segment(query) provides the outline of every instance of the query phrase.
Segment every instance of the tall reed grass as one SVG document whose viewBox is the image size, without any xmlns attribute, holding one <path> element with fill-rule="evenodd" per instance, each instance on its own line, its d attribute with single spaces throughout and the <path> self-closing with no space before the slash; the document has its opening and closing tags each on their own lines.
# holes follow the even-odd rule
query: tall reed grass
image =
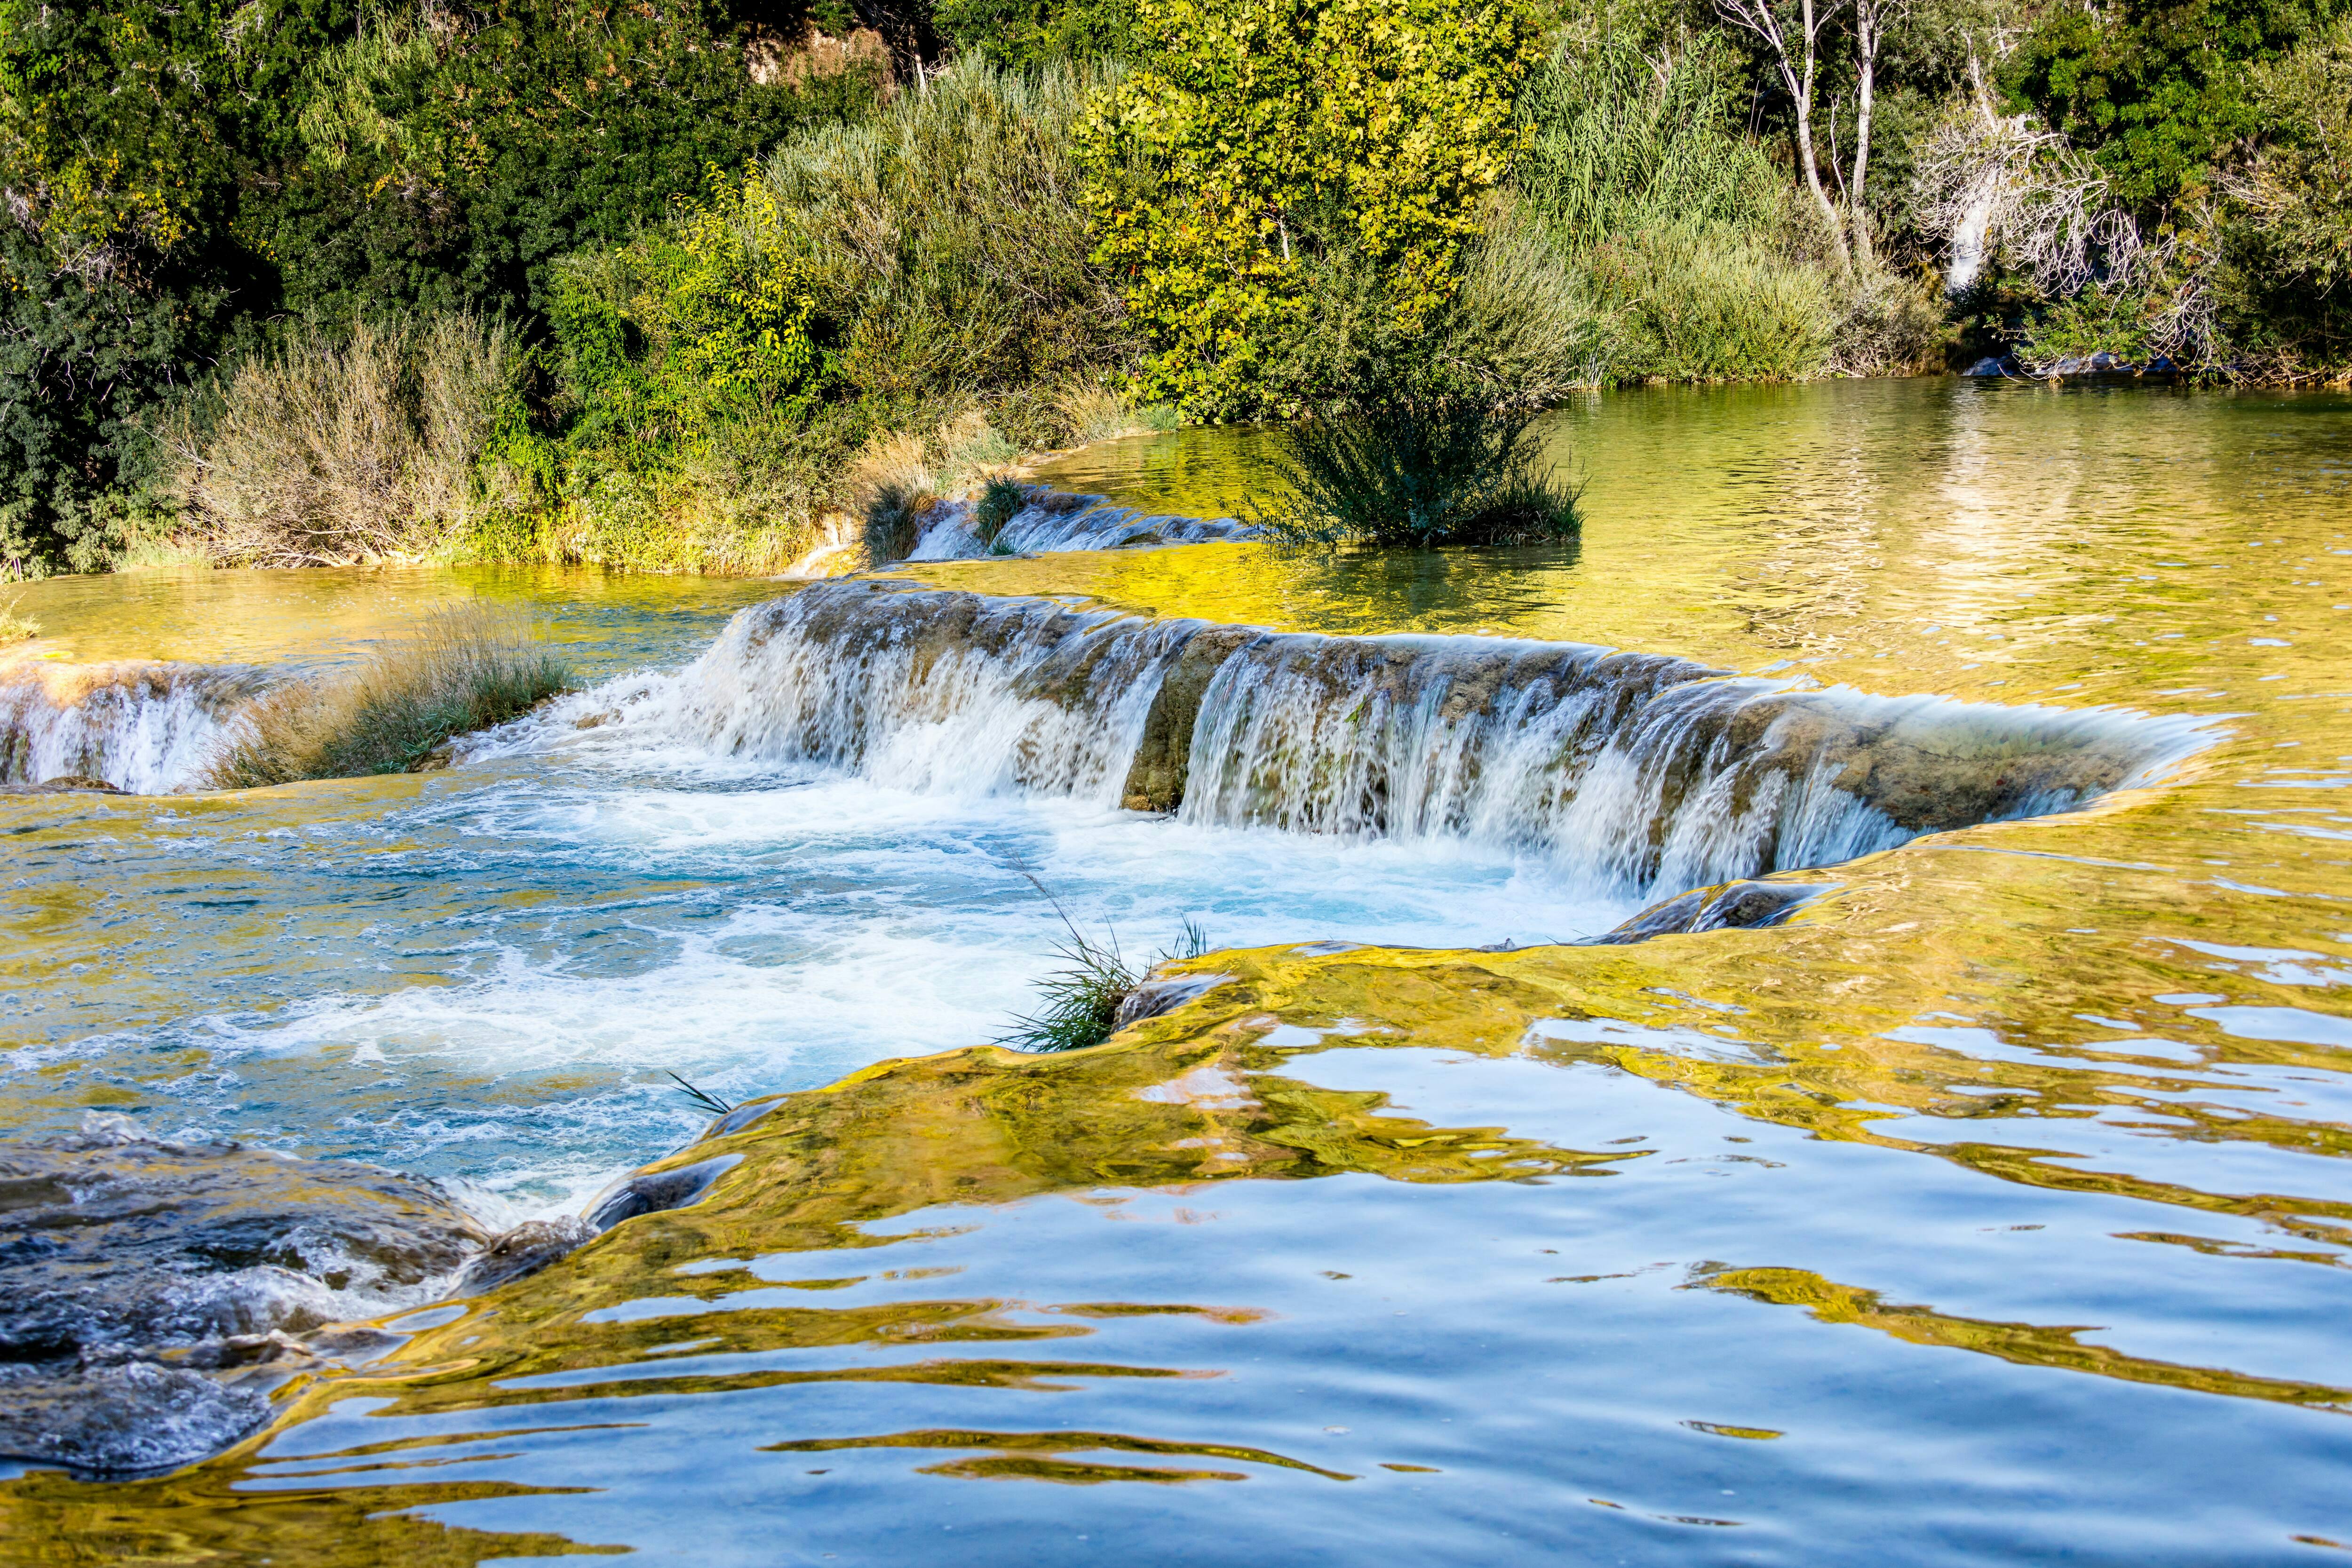
<svg viewBox="0 0 2352 1568">
<path fill-rule="evenodd" d="M 1256 507 L 1256 519 L 1276 542 L 1295 546 L 1352 543 L 1393 549 L 1573 540 L 1581 530 L 1576 493 L 1544 460 L 1530 415 L 1455 399 L 1391 398 L 1286 426 L 1277 467 L 1287 494 Z"/>
<path fill-rule="evenodd" d="M 910 405 L 1020 393 L 1000 416 L 1028 426 L 1009 432 L 1034 445 L 1050 444 L 1069 433 L 1053 388 L 1093 384 L 1133 363 L 1137 353 L 1117 280 L 1097 263 L 1069 138 L 1090 92 L 1112 80 L 1116 68 L 1009 71 L 972 60 L 940 74 L 923 93 L 903 93 L 872 121 L 808 132 L 782 145 L 764 171 L 793 228 L 808 241 L 828 313 L 849 325 L 840 361 L 846 378 L 868 395 Z"/>
<path fill-rule="evenodd" d="M 208 783 L 218 788 L 248 788 L 315 779 L 363 776 L 418 770 L 451 738 L 504 722 L 570 686 L 570 672 L 530 618 L 520 612 L 473 605 L 430 616 L 407 636 L 381 647 L 355 670 L 280 689 L 257 701 L 244 718 L 240 732 L 209 770 Z"/>
<path fill-rule="evenodd" d="M 304 327 L 235 365 L 203 414 L 187 416 L 171 435 L 178 460 L 173 484 L 188 522 L 216 563 L 228 565 L 293 566 L 419 558 L 445 551 L 486 500 L 482 460 L 500 421 L 519 405 L 520 346 L 502 323 L 459 313 L 388 329 L 361 323 L 341 338 Z"/>
</svg>

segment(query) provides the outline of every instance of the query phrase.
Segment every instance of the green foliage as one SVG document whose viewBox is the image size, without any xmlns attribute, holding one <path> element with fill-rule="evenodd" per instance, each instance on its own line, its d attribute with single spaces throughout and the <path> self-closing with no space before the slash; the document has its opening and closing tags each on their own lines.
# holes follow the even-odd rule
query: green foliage
<svg viewBox="0 0 2352 1568">
<path fill-rule="evenodd" d="M 939 503 L 939 498 L 925 484 L 890 478 L 875 484 L 864 508 L 863 539 L 869 564 L 878 566 L 904 560 L 912 553 L 924 529 Z"/>
<path fill-rule="evenodd" d="M 996 1042 L 1016 1049 L 1045 1053 L 1088 1048 L 1108 1040 L 1118 1028 L 1120 1007 L 1150 976 L 1150 967 L 1133 967 L 1124 959 L 1114 933 L 1108 931 L 1100 943 L 1086 936 L 1048 891 L 1067 939 L 1055 944 L 1055 951 L 1068 965 L 1037 983 L 1045 1004 L 1037 1013 L 1016 1019 L 1011 1030 Z M 1188 917 L 1174 947 L 1160 953 L 1159 963 L 1196 959 L 1211 951 L 1204 930 Z"/>
<path fill-rule="evenodd" d="M 1680 226 L 1623 234 L 1602 244 L 1588 260 L 1596 297 L 1617 317 L 1609 368 L 1614 379 L 1688 382 L 1810 379 L 1820 374 L 1828 362 L 1840 313 L 1837 288 L 1827 268 L 1793 260 L 1753 235 L 1725 226 Z"/>
<path fill-rule="evenodd" d="M 215 788 L 250 788 L 316 779 L 364 776 L 418 770 L 453 737 L 504 722 L 570 686 L 570 673 L 527 617 L 476 606 L 434 616 L 407 637 L 387 645 L 351 673 L 285 688 L 259 700 L 245 720 L 243 734 L 209 770 Z"/>
<path fill-rule="evenodd" d="M 941 0 L 934 8 L 934 21 L 940 34 L 963 56 L 1020 69 L 1036 69 L 1070 62 L 1088 62 L 1129 58 L 1134 50 L 1135 0 Z"/>
<path fill-rule="evenodd" d="M 362 323 L 346 334 L 293 326 L 265 348 L 246 353 L 208 396 L 171 421 L 165 431 L 174 463 L 169 484 L 184 519 L 218 565 L 293 566 L 441 556 L 475 519 L 526 500 L 525 479 L 501 467 L 524 420 L 520 385 L 523 361 L 510 331 L 499 323 L 451 314 L 381 331 Z"/>
<path fill-rule="evenodd" d="M 862 113 L 878 89 L 878 67 L 846 60 L 847 69 L 759 83 L 750 78 L 747 31 L 715 0 L 665 6 L 613 6 L 597 0 L 509 0 L 446 26 L 388 8 L 321 57 L 298 124 L 302 151 L 269 217 L 268 244 L 282 259 L 288 304 L 334 320 L 423 305 L 449 308 L 462 301 L 532 324 L 550 305 L 559 259 L 573 250 L 612 247 L 662 216 L 670 200 L 702 189 L 710 165 L 738 169 L 795 128 Z"/>
<path fill-rule="evenodd" d="M 2284 58 L 2254 69 L 2250 85 L 2268 136 L 2228 188 L 2221 227 L 2217 293 L 2241 351 L 2279 376 L 2344 375 L 2352 369 L 2352 17 L 2347 17 Z"/>
<path fill-rule="evenodd" d="M 1055 68 L 1028 75 L 971 63 L 934 79 L 928 94 L 905 93 L 869 121 L 808 132 L 782 144 L 766 166 L 767 182 L 814 259 L 823 312 L 834 324 L 844 379 L 866 397 L 900 411 L 1096 380 L 1125 371 L 1135 353 L 1115 280 L 1094 258 L 1070 137 L 1091 91 L 1118 74 Z M 1060 435 L 1047 399 L 1030 413 L 1006 411 L 1025 440 Z M 927 423 L 907 413 L 901 426 Z"/>
<path fill-rule="evenodd" d="M 1575 492 L 1546 466 L 1528 413 L 1502 412 L 1464 400 L 1397 397 L 1285 427 L 1278 467 L 1286 494 L 1259 508 L 1258 520 L 1279 543 L 1325 546 L 1349 542 L 1391 548 L 1530 542 L 1574 539 L 1581 529 Z"/>
<path fill-rule="evenodd" d="M 2089 154 L 2108 179 L 2118 199 L 2144 221 L 2162 220 L 2183 197 L 2203 194 L 2226 151 L 2264 128 L 2246 66 L 2281 57 L 2314 23 L 2311 0 L 2126 0 L 2110 13 L 2063 5 L 2043 15 L 2009 64 L 2003 81 L 2015 99 Z"/>
<path fill-rule="evenodd" d="M 1683 225 L 1704 225 L 1767 232 L 1780 226 L 1786 182 L 1762 147 L 1735 130 L 1747 94 L 1736 78 L 1736 62 L 1718 41 L 1708 40 L 1675 59 L 1662 83 L 1650 61 L 1621 35 L 1610 34 L 1580 52 L 1563 44 L 1530 74 L 1518 108 L 1527 127 L 1528 147 L 1514 174 L 1517 191 L 1564 249 L 1584 256 L 1618 235 Z"/>
<path fill-rule="evenodd" d="M 1225 417 L 1265 408 L 1259 374 L 1271 345 L 1311 310 L 1306 253 L 1349 250 L 1385 279 L 1386 307 L 1403 325 L 1418 324 L 1453 292 L 1461 247 L 1476 231 L 1480 197 L 1501 180 L 1520 140 L 1510 105 L 1535 49 L 1531 23 L 1506 0 L 1139 0 L 1139 66 L 1097 100 L 1077 136 L 1102 261 L 1127 279 L 1126 303 L 1156 352 L 1141 376 L 1144 397 L 1174 401 L 1191 416 Z"/>
</svg>

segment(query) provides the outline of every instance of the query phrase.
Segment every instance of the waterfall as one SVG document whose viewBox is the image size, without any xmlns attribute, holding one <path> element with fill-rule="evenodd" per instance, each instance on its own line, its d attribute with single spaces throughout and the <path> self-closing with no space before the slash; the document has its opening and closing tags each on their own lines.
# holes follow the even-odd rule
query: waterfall
<svg viewBox="0 0 2352 1568">
<path fill-rule="evenodd" d="M 2149 777 L 2200 742 L 2190 723 L 2123 714 L 1792 688 L 1678 659 L 1575 645 L 1467 637 L 1328 637 L 1072 608 L 1051 598 L 998 598 L 862 581 L 825 584 L 740 613 L 712 648 L 684 672 L 601 689 L 561 714 L 577 726 L 618 725 L 640 744 L 647 728 L 730 754 L 832 764 L 896 786 L 931 791 L 1024 791 L 1175 813 L 1190 823 L 1356 837 L 1462 840 L 1538 856 L 1595 883 L 1640 894 L 1832 864 L 1930 832 L 2063 810 Z"/>
<path fill-rule="evenodd" d="M 1043 486 L 1024 487 L 1026 499 L 999 535 L 995 544 L 1003 553 L 1023 554 L 1249 540 L 1261 536 L 1258 528 L 1232 518 L 1209 519 L 1167 514 L 1148 514 L 1109 502 L 1106 497 L 1055 491 Z M 992 552 L 972 531 L 972 504 L 957 500 L 943 505 L 922 532 L 909 560 L 932 561 L 987 556 Z"/>
<path fill-rule="evenodd" d="M 632 746 L 650 732 L 740 757 L 824 763 L 909 789 L 984 792 L 1010 788 L 1118 803 L 1129 763 L 1165 670 L 1191 628 L 1189 623 L 1150 624 L 1108 612 L 1075 612 L 1052 600 L 905 592 L 880 583 L 826 584 L 738 613 L 710 649 L 679 674 L 627 679 L 559 706 L 556 721 L 593 728 L 615 725 L 614 739 Z"/>
<path fill-rule="evenodd" d="M 0 784 L 29 784 L 66 778 L 95 780 L 133 794 L 167 793 L 194 785 L 219 748 L 240 710 L 270 683 L 267 675 L 247 667 L 143 663 L 81 666 L 39 663 L 20 665 L 0 676 Z"/>
</svg>

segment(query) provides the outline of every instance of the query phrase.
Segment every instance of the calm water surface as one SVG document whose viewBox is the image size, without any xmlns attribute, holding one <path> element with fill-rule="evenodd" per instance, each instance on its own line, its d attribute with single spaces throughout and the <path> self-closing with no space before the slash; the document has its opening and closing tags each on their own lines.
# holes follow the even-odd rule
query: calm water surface
<svg viewBox="0 0 2352 1568">
<path fill-rule="evenodd" d="M 471 1182 L 490 1201 L 544 1208 L 691 1133 L 667 1068 L 745 1095 L 817 1086 L 724 1145 L 745 1162 L 699 1206 L 629 1223 L 536 1279 L 433 1315 L 379 1375 L 292 1389 L 272 1431 L 181 1476 L 116 1485 L 27 1473 L 0 1490 L 10 1539 L 57 1542 L 57 1561 L 472 1561 L 603 1548 L 672 1563 L 2321 1563 L 2352 1545 L 2352 919 L 2351 401 L 1910 383 L 1596 397 L 1550 426 L 1588 488 L 1580 552 L 1296 561 L 1248 545 L 933 566 L 930 582 L 1308 630 L 1492 633 L 1670 652 L 1795 682 L 2189 717 L 2220 736 L 2168 780 L 2071 815 L 1941 834 L 1846 866 L 1797 924 L 1609 948 L 1459 949 L 1598 930 L 1628 902 L 1557 862 L 1192 827 L 931 778 L 919 789 L 673 744 L 617 751 L 588 732 L 525 734 L 444 775 L 217 796 L 2 800 L 7 1116 L 54 1126 L 89 1106 Z M 327 574 L 42 584 L 26 604 L 72 658 L 331 662 L 439 595 L 502 593 L 541 603 L 593 674 L 677 666 L 768 585 Z M 1056 1058 L 920 1054 L 986 1038 L 1022 1005 L 1054 929 L 1024 867 L 1147 950 L 1197 915 L 1234 981 L 1118 1047 Z M 1055 477 L 1159 510 L 1224 510 L 1259 478 L 1254 433 L 1207 430 L 1091 449 Z"/>
</svg>

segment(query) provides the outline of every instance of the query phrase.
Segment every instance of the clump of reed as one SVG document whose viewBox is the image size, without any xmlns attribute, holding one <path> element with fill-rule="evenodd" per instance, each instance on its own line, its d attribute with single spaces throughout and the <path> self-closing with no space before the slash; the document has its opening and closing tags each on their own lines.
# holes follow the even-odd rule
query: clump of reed
<svg viewBox="0 0 2352 1568">
<path fill-rule="evenodd" d="M 1396 549 L 1574 540 L 1581 531 L 1577 491 L 1544 462 L 1530 413 L 1493 408 L 1455 397 L 1391 395 L 1286 426 L 1276 466 L 1286 493 L 1255 504 L 1255 520 L 1276 542 L 1293 546 L 1357 544 Z"/>
<path fill-rule="evenodd" d="M 1115 934 L 1108 930 L 1099 943 L 1082 933 L 1060 902 L 1034 875 L 1024 875 L 1047 899 L 1064 925 L 1066 940 L 1056 943 L 1054 950 L 1068 965 L 1037 983 L 1045 1004 L 1036 1013 L 1020 1017 L 996 1043 L 1028 1052 L 1047 1053 L 1087 1048 L 1103 1043 L 1118 1028 L 1123 1004 L 1148 980 L 1157 964 L 1201 957 L 1211 950 L 1204 930 L 1194 920 L 1185 920 L 1177 942 L 1150 963 L 1136 966 L 1124 960 Z"/>
<path fill-rule="evenodd" d="M 1004 530 L 1029 500 L 1026 487 L 1008 477 L 1000 476 L 988 481 L 974 507 L 972 531 L 982 543 L 993 549 Z"/>
<path fill-rule="evenodd" d="M 208 783 L 217 788 L 249 788 L 317 779 L 384 774 L 423 769 L 451 738 L 509 721 L 571 686 L 571 673 L 528 616 L 519 611 L 471 605 L 429 616 L 409 635 L 382 647 L 356 669 L 284 688 L 260 700 L 246 715 L 238 735 L 208 771 Z"/>
<path fill-rule="evenodd" d="M 851 467 L 847 488 L 856 514 L 861 519 L 868 564 L 875 567 L 908 558 L 916 545 L 928 519 L 940 503 L 940 484 L 930 466 L 928 443 L 919 436 L 898 433 L 871 438 Z"/>
<path fill-rule="evenodd" d="M 189 523 L 216 563 L 228 565 L 295 566 L 415 558 L 441 551 L 480 509 L 482 460 L 501 421 L 517 407 L 522 351 L 504 325 L 463 313 L 388 329 L 360 323 L 340 339 L 309 328 L 289 331 L 273 349 L 247 356 L 226 377 L 205 405 L 170 433 L 178 461 L 171 483 Z"/>
<path fill-rule="evenodd" d="M 16 613 L 23 595 L 17 594 L 0 605 L 0 645 L 30 639 L 40 635 L 39 622 Z"/>
</svg>

